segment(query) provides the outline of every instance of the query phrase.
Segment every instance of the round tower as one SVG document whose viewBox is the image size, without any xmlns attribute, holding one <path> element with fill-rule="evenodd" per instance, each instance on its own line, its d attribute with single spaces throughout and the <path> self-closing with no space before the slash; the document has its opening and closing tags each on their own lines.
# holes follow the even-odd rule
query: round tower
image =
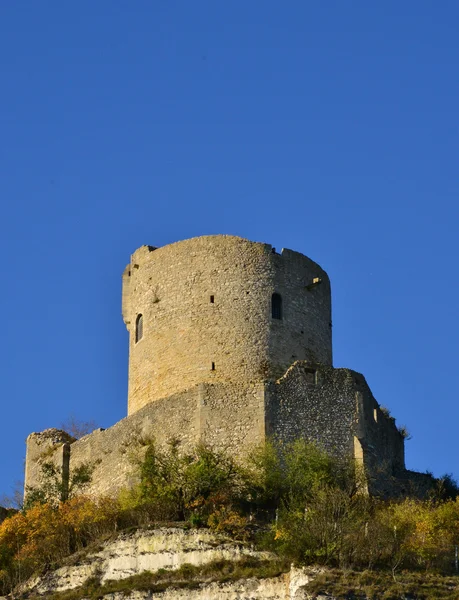
<svg viewBox="0 0 459 600">
<path fill-rule="evenodd" d="M 123 317 L 130 334 L 128 415 L 149 403 L 205 382 L 238 382 L 261 381 L 280 377 L 295 360 L 304 359 L 328 365 L 332 364 L 331 307 L 330 283 L 327 274 L 314 262 L 302 254 L 285 249 L 278 253 L 269 245 L 227 235 L 213 235 L 190 239 L 158 248 L 143 246 L 134 253 L 123 275 Z"/>
</svg>

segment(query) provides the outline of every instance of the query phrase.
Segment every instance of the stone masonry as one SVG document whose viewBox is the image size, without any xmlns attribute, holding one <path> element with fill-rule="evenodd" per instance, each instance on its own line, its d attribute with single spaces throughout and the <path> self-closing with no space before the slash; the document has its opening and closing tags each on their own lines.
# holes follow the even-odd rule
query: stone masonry
<svg viewBox="0 0 459 600">
<path fill-rule="evenodd" d="M 145 245 L 134 253 L 123 275 L 123 318 L 130 333 L 128 414 L 151 402 L 201 383 L 261 381 L 281 376 L 296 359 L 307 359 L 328 365 L 332 364 L 331 323 L 331 294 L 328 276 L 317 264 L 299 253 L 287 250 L 278 255 L 270 245 L 250 242 L 233 236 L 206 236 L 172 244 L 158 249 Z M 273 319 L 271 313 L 271 296 L 277 292 L 282 298 L 283 319 Z M 140 314 L 143 321 L 143 338 L 137 341 L 134 331 Z"/>
<path fill-rule="evenodd" d="M 363 376 L 351 370 L 332 368 L 331 291 L 328 276 L 316 263 L 299 253 L 285 249 L 278 253 L 269 245 L 231 236 L 214 235 L 195 238 L 159 248 L 144 245 L 134 253 L 123 274 L 122 314 L 130 335 L 128 417 L 106 430 L 98 430 L 77 441 L 58 429 L 31 434 L 27 440 L 26 489 L 40 484 L 40 465 L 46 460 L 54 460 L 67 480 L 72 470 L 85 462 L 95 466 L 89 492 L 97 495 L 112 494 L 136 481 L 132 458 L 152 438 L 161 445 L 178 438 L 185 448 L 201 441 L 240 456 L 268 437 L 288 442 L 301 438 L 313 441 L 335 455 L 353 457 L 364 467 L 370 492 L 386 496 L 413 492 L 421 494 L 430 484 L 429 477 L 405 471 L 404 440 L 393 419 L 381 410 Z"/>
</svg>

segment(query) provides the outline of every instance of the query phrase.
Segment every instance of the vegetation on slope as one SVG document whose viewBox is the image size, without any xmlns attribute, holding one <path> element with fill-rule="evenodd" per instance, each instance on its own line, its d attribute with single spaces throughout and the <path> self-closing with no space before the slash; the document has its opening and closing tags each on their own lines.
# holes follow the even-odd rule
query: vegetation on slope
<svg viewBox="0 0 459 600">
<path fill-rule="evenodd" d="M 47 600 L 79 600 L 83 598 L 90 600 L 99 600 L 101 596 L 120 592 L 126 595 L 133 590 L 154 593 L 161 592 L 172 586 L 176 589 L 197 589 L 203 584 L 215 583 L 225 583 L 255 577 L 259 579 L 278 576 L 287 570 L 286 562 L 278 561 L 261 560 L 251 557 L 245 557 L 237 561 L 220 560 L 197 566 L 189 564 L 183 564 L 179 569 L 173 570 L 160 569 L 153 573 L 148 571 L 120 580 L 110 580 L 101 585 L 97 578 L 91 580 L 78 589 L 47 595 Z M 28 600 L 38 600 L 39 596 L 31 596 Z"/>
<path fill-rule="evenodd" d="M 55 568 L 68 556 L 125 528 L 150 526 L 159 522 L 183 521 L 191 527 L 207 526 L 218 532 L 224 532 L 240 539 L 250 539 L 260 548 L 272 550 L 278 554 L 282 564 L 322 565 L 359 572 L 351 586 L 363 590 L 362 578 L 389 578 L 393 589 L 402 570 L 411 570 L 411 581 L 420 572 L 424 579 L 442 574 L 455 578 L 455 549 L 459 542 L 459 503 L 456 486 L 449 485 L 450 497 L 440 494 L 424 501 L 409 499 L 398 502 L 384 502 L 367 496 L 352 463 L 336 460 L 312 445 L 300 440 L 289 446 L 266 445 L 255 450 L 242 467 L 224 453 L 199 445 L 191 452 L 183 452 L 175 441 L 164 451 L 149 442 L 142 460 L 138 462 L 139 484 L 132 489 L 123 491 L 118 498 L 90 498 L 80 494 L 88 478 L 82 477 L 80 490 L 75 486 L 71 497 L 66 500 L 55 481 L 59 473 L 44 466 L 44 485 L 29 495 L 30 502 L 23 510 L 5 519 L 0 526 L 0 594 L 5 594 L 34 574 Z M 336 577 L 334 582 L 321 582 L 338 590 L 347 585 Z M 194 573 L 188 580 L 199 581 L 210 577 Z M 154 584 L 159 586 L 166 582 L 168 575 Z M 416 597 L 430 598 L 425 594 Z"/>
</svg>

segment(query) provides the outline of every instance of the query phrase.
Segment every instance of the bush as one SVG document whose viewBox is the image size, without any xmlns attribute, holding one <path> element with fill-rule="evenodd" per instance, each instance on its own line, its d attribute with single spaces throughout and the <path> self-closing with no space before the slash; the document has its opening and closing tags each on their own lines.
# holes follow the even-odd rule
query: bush
<svg viewBox="0 0 459 600">
<path fill-rule="evenodd" d="M 288 445 L 269 443 L 254 449 L 243 467 L 226 454 L 201 444 L 190 451 L 181 451 L 177 442 L 171 442 L 164 450 L 149 442 L 143 460 L 138 463 L 139 484 L 130 489 L 121 491 L 118 499 L 104 498 L 94 499 L 77 494 L 77 477 L 69 499 L 60 502 L 59 473 L 54 466 L 44 468 L 44 485 L 36 491 L 35 504 L 29 494 L 26 509 L 8 516 L 0 525 L 0 595 L 5 594 L 34 573 L 40 573 L 58 564 L 69 554 L 124 527 L 146 526 L 159 521 L 187 521 L 190 526 L 200 527 L 205 525 L 244 540 L 255 534 L 260 546 L 276 551 L 284 560 L 304 564 L 315 563 L 347 569 L 386 569 L 395 577 L 396 570 L 405 569 L 450 573 L 454 567 L 454 547 L 459 544 L 459 498 L 455 498 L 457 485 L 451 477 L 445 476 L 435 495 L 428 501 L 408 499 L 401 502 L 383 502 L 369 497 L 353 462 L 335 459 L 313 445 L 300 440 Z M 87 473 L 80 472 L 83 488 Z"/>
<path fill-rule="evenodd" d="M 142 504 L 153 506 L 159 517 L 175 520 L 186 520 L 191 518 L 196 522 L 205 522 L 209 514 L 221 503 L 230 504 L 238 501 L 244 490 L 244 483 L 239 469 L 233 459 L 224 453 L 213 450 L 203 444 L 197 445 L 193 452 L 180 452 L 179 444 L 173 440 L 166 450 L 160 450 L 151 442 L 148 447 L 144 459 L 140 466 L 140 485 L 137 492 L 137 507 Z"/>
<path fill-rule="evenodd" d="M 1 592 L 5 593 L 35 573 L 39 573 L 60 563 L 64 557 L 86 546 L 103 535 L 116 530 L 119 511 L 117 502 L 109 498 L 100 498 L 96 500 L 81 496 L 60 504 L 57 508 L 51 503 L 37 503 L 25 511 L 20 512 L 5 520 L 0 526 L 0 581 L 2 585 Z"/>
</svg>

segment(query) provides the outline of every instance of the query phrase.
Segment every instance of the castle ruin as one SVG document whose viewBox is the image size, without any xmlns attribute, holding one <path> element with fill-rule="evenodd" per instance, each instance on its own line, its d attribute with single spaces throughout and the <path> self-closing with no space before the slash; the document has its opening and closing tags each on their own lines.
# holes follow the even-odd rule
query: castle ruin
<svg viewBox="0 0 459 600">
<path fill-rule="evenodd" d="M 331 291 L 329 277 L 320 266 L 302 254 L 284 248 L 279 254 L 271 245 L 226 235 L 211 235 L 186 240 L 162 247 L 142 246 L 133 255 L 123 274 L 122 314 L 129 333 L 129 371 L 128 416 L 107 430 L 100 429 L 78 440 L 56 429 L 31 434 L 27 441 L 25 488 L 40 485 L 41 465 L 45 457 L 54 461 L 66 479 L 77 466 L 88 463 L 95 466 L 89 493 L 112 494 L 136 481 L 130 452 L 151 438 L 161 445 L 178 438 L 184 447 L 191 447 L 200 441 L 242 457 L 251 448 L 269 437 L 288 443 L 300 437 L 313 441 L 333 454 L 354 457 L 364 468 L 369 492 L 381 495 L 398 495 L 424 489 L 430 485 L 427 476 L 405 470 L 403 433 L 397 429 L 394 419 L 380 408 L 362 374 L 347 369 L 334 368 L 332 362 Z"/>
</svg>

